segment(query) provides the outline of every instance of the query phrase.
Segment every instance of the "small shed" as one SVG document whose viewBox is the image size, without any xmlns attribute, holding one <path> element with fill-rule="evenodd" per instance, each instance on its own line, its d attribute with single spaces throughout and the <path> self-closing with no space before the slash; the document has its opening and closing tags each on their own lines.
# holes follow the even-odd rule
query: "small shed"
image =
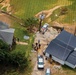
<svg viewBox="0 0 76 75">
<path fill-rule="evenodd" d="M 14 33 L 15 29 L 11 28 L 9 28 L 9 26 L 7 24 L 0 21 L 0 39 L 7 43 L 7 44 L 12 45 Z"/>
</svg>

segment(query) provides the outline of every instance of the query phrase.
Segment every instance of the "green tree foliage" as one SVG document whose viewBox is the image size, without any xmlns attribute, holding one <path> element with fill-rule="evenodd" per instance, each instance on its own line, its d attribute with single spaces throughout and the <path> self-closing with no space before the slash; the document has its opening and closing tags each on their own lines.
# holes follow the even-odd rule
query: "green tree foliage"
<svg viewBox="0 0 76 75">
<path fill-rule="evenodd" d="M 33 17 L 26 19 L 25 24 L 26 28 L 27 26 L 30 32 L 31 32 L 34 26 L 36 26 L 38 23 L 38 19 Z"/>
<path fill-rule="evenodd" d="M 10 52 L 8 49 L 8 45 L 4 42 L 1 40 L 0 41 L 0 64 L 8 65 L 9 67 L 9 65 L 19 68 L 23 69 L 24 68 L 28 65 L 28 59 L 29 58 L 25 57 L 25 53 L 21 52 Z"/>
<path fill-rule="evenodd" d="M 9 47 L 7 43 L 6 43 L 1 40 L 0 41 L 0 63 L 5 63 L 5 61 L 9 61 L 9 60 L 8 57 L 9 59 L 9 55 L 8 51 Z"/>
<path fill-rule="evenodd" d="M 8 47 L 7 43 L 6 43 L 1 40 L 0 41 L 0 49 L 3 50 L 8 50 L 9 47 Z"/>
<path fill-rule="evenodd" d="M 8 52 L 3 50 L 0 50 L 0 63 L 5 64 L 7 64 L 9 62 L 9 58 L 10 56 Z"/>
<path fill-rule="evenodd" d="M 19 68 L 24 69 L 28 64 L 28 60 L 25 56 L 25 53 L 19 52 L 12 53 L 2 50 L 0 50 L 0 63 L 4 64 L 5 66 L 5 64 L 13 66 Z"/>
<path fill-rule="evenodd" d="M 10 60 L 11 64 L 12 64 L 20 68 L 23 68 L 27 66 L 28 64 L 28 60 L 25 56 L 25 53 L 21 52 L 13 52 L 15 53 L 11 53 L 10 58 Z"/>
<path fill-rule="evenodd" d="M 68 11 L 69 10 L 65 7 L 62 7 L 61 10 L 60 15 L 65 15 Z"/>
</svg>

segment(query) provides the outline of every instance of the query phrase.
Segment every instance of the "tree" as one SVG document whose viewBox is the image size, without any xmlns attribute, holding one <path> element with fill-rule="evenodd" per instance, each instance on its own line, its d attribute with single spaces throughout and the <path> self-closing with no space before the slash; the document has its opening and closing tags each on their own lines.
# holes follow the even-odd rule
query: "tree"
<svg viewBox="0 0 76 75">
<path fill-rule="evenodd" d="M 65 7 L 62 7 L 60 13 L 60 15 L 65 15 L 68 11 L 69 10 Z"/>
<path fill-rule="evenodd" d="M 8 49 L 8 45 L 4 42 L 1 40 L 0 41 L 0 65 L 4 65 L 5 67 L 8 66 L 13 66 L 19 69 L 23 69 L 28 66 L 28 62 L 29 62 L 27 57 L 24 55 L 27 53 L 23 52 L 19 52 L 21 51 L 15 52 L 16 51 L 10 52 Z"/>
<path fill-rule="evenodd" d="M 25 24 L 25 26 L 27 26 L 30 32 L 32 31 L 33 27 L 37 25 L 38 23 L 38 19 L 36 18 L 33 17 L 26 19 Z"/>
<path fill-rule="evenodd" d="M 23 69 L 24 68 L 27 66 L 28 66 L 28 59 L 29 58 L 25 57 L 25 53 L 18 51 L 20 52 L 15 52 L 11 53 L 10 57 L 11 59 L 10 60 L 11 64 L 15 66 Z"/>
<path fill-rule="evenodd" d="M 0 38 L 0 49 L 3 50 L 8 50 L 9 47 L 7 43 L 3 42 Z"/>
<path fill-rule="evenodd" d="M 27 56 L 26 58 L 25 53 L 18 51 L 20 52 L 9 52 L 4 50 L 0 50 L 0 64 L 5 65 L 6 65 L 10 66 L 8 65 L 13 66 L 17 68 L 22 69 L 23 69 L 28 66 L 28 61 L 29 63 Z"/>
</svg>

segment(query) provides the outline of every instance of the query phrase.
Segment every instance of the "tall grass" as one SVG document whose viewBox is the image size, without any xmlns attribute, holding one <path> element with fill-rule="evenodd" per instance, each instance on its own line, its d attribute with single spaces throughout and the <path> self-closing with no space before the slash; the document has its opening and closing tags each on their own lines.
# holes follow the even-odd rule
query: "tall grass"
<svg viewBox="0 0 76 75">
<path fill-rule="evenodd" d="M 37 13 L 43 10 L 45 10 L 53 8 L 54 6 L 61 5 L 69 5 L 70 3 L 70 1 L 66 0 L 60 1 L 62 0 L 21 0 L 23 1 L 19 0 L 11 0 L 12 10 L 14 10 L 14 14 L 24 19 L 28 18 L 35 15 Z"/>
</svg>

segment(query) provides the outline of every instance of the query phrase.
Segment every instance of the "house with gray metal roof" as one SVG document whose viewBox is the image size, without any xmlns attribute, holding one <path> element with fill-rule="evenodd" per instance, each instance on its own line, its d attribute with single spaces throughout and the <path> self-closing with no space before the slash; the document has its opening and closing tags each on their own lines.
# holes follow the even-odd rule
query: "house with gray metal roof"
<svg viewBox="0 0 76 75">
<path fill-rule="evenodd" d="M 10 45 L 12 45 L 14 33 L 15 29 L 11 28 L 9 28 L 9 26 L 7 24 L 0 21 L 0 39 Z"/>
<path fill-rule="evenodd" d="M 71 53 L 65 62 L 65 64 L 72 68 L 75 68 L 76 66 L 76 51 L 75 51 Z"/>
<path fill-rule="evenodd" d="M 63 65 L 65 64 L 69 66 L 69 63 L 72 64 L 72 66 L 70 66 L 71 67 L 73 68 L 73 67 L 76 67 L 76 66 L 75 66 L 76 64 L 73 65 L 73 64 L 68 61 L 69 59 L 71 59 L 71 57 L 73 57 L 73 53 L 75 48 L 76 48 L 76 37 L 72 34 L 67 32 L 67 31 L 64 30 L 55 39 L 51 41 L 47 48 L 46 48 L 45 53 L 46 56 L 49 57 L 51 55 L 53 60 L 55 60 L 56 62 L 58 62 Z M 76 58 L 74 62 L 75 64 Z M 73 62 L 72 60 L 71 60 Z M 66 62 L 67 61 L 67 62 Z M 65 62 L 66 62 L 66 63 Z"/>
</svg>

